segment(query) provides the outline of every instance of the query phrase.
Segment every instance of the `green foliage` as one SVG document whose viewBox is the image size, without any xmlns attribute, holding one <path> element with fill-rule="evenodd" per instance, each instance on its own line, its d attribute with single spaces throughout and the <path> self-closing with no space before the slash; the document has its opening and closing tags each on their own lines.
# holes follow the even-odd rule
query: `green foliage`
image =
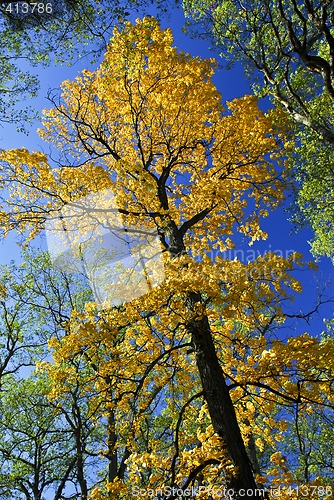
<svg viewBox="0 0 334 500">
<path fill-rule="evenodd" d="M 290 122 L 291 131 L 295 144 L 289 167 L 297 182 L 296 210 L 293 218 L 299 225 L 310 224 L 315 234 L 311 244 L 314 255 L 325 255 L 333 259 L 334 252 L 333 201 L 333 170 L 332 163 L 334 139 L 334 4 L 330 1 L 283 0 L 275 1 L 271 0 L 255 1 L 224 0 L 217 2 L 210 0 L 183 0 L 184 11 L 193 21 L 188 23 L 188 29 L 194 34 L 210 38 L 228 65 L 241 61 L 248 76 L 253 79 L 253 89 L 259 97 L 270 96 L 276 105 L 286 110 L 285 121 Z"/>
<path fill-rule="evenodd" d="M 281 444 L 282 453 L 287 457 L 289 470 L 293 473 L 296 482 L 300 484 L 304 484 L 317 477 L 324 478 L 332 478 L 334 469 L 334 456 L 333 449 L 334 443 L 332 430 L 334 421 L 334 417 L 333 412 L 320 410 L 307 414 L 301 406 L 289 415 L 287 421 L 288 427 Z M 295 450 L 295 453 L 291 454 L 291 450 Z"/>
<path fill-rule="evenodd" d="M 63 273 L 52 268 L 48 254 L 36 254 L 26 251 L 23 255 L 24 260 L 20 268 L 12 264 L 1 269 L 1 299 L 0 393 L 0 498 L 5 499 L 25 500 L 36 498 L 52 498 L 58 500 L 72 497 L 73 491 L 83 493 L 91 478 L 88 468 L 98 473 L 104 465 L 98 456 L 102 435 L 105 430 L 103 419 L 89 403 L 90 393 L 80 390 L 80 377 L 72 384 L 62 400 L 52 404 L 49 398 L 51 389 L 50 381 L 46 373 L 33 371 L 36 363 L 51 357 L 46 343 L 51 336 L 60 337 L 66 334 L 66 322 L 74 307 L 81 311 L 85 303 L 90 300 L 90 292 L 78 276 L 68 277 Z M 80 373 L 83 378 L 87 375 L 87 367 L 72 364 Z M 97 419 L 101 423 L 96 426 Z"/>
<path fill-rule="evenodd" d="M 25 130 L 26 123 L 33 120 L 36 116 L 34 109 L 22 106 L 22 101 L 36 96 L 39 88 L 38 78 L 31 69 L 33 67 L 52 64 L 50 63 L 71 65 L 74 61 L 86 56 L 91 63 L 96 61 L 106 49 L 115 25 L 122 25 L 130 15 L 144 15 L 152 8 L 162 15 L 167 12 L 170 7 L 170 2 L 146 0 L 130 0 L 126 2 L 118 0 L 102 0 L 95 2 L 84 0 L 45 0 L 44 4 L 49 6 L 53 13 L 33 11 L 30 6 L 27 13 L 21 9 L 28 8 L 28 3 L 19 2 L 11 4 L 3 2 L 0 6 L 0 42 L 1 46 L 0 65 L 1 80 L 0 91 L 0 122 L 7 123 L 16 123 L 18 130 Z"/>
<path fill-rule="evenodd" d="M 72 459 L 71 455 L 73 447 L 69 438 L 70 430 L 65 427 L 61 419 L 59 410 L 51 408 L 46 397 L 47 385 L 46 380 L 29 377 L 28 379 L 17 381 L 1 396 L 0 439 L 0 470 L 0 495 L 2 499 L 18 499 L 36 498 L 36 492 L 42 498 L 43 492 L 51 487 L 56 489 L 66 475 Z"/>
<path fill-rule="evenodd" d="M 310 223 L 314 232 L 314 236 L 311 242 L 311 251 L 315 256 L 324 255 L 328 256 L 334 263 L 334 227 L 333 223 L 334 217 L 334 165 L 332 148 L 325 144 L 321 136 L 318 134 L 307 131 L 302 131 L 298 137 L 300 144 L 292 158 L 292 164 L 295 172 L 296 178 L 300 186 L 297 198 L 298 208 L 295 212 L 293 220 L 299 224 L 304 226 L 306 220 Z"/>
</svg>

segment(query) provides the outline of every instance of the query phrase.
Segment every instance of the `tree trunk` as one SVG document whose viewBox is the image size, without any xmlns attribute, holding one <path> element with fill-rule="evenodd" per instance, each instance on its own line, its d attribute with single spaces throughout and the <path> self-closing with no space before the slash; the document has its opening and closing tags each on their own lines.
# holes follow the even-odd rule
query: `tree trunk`
<svg viewBox="0 0 334 500">
<path fill-rule="evenodd" d="M 233 499 L 244 498 L 259 500 L 260 496 L 255 481 L 251 462 L 247 454 L 233 405 L 221 366 L 217 356 L 207 315 L 199 319 L 193 318 L 187 323 L 187 329 L 191 335 L 191 339 L 196 355 L 196 362 L 200 377 L 205 400 L 207 404 L 213 428 L 216 434 L 221 437 L 226 447 L 228 456 L 235 468 L 235 475 L 231 475 L 228 479 L 228 488 L 234 491 Z M 183 238 L 174 221 L 169 219 L 166 232 L 169 242 L 169 252 L 172 258 L 186 253 Z M 191 312 L 195 311 L 195 304 L 201 302 L 201 294 L 193 292 L 188 294 L 187 306 Z"/>
<path fill-rule="evenodd" d="M 83 427 L 80 410 L 77 400 L 73 404 L 73 411 L 75 415 L 76 429 L 75 427 L 74 433 L 76 445 L 76 455 L 77 479 L 80 487 L 81 493 L 81 500 L 88 500 L 88 487 L 85 475 L 84 448 L 84 440 L 82 435 Z"/>
<path fill-rule="evenodd" d="M 225 379 L 224 375 L 218 360 L 210 329 L 208 320 L 205 315 L 202 319 L 192 319 L 188 325 L 188 330 L 191 334 L 193 346 L 196 353 L 196 361 L 201 380 L 205 400 L 206 400 L 214 431 L 221 437 L 225 444 L 229 457 L 236 469 L 236 475 L 229 478 L 228 487 L 234 490 L 235 494 L 234 498 L 238 498 L 238 490 L 250 490 L 247 495 L 243 495 L 244 498 L 259 498 L 259 495 L 255 491 L 257 487 L 254 477 L 251 462 L 247 454 L 244 442 L 241 435 L 234 408 Z M 191 293 L 189 299 L 189 304 L 192 310 L 196 302 L 200 302 L 200 294 Z"/>
<path fill-rule="evenodd" d="M 115 412 L 111 409 L 108 415 L 108 435 L 107 442 L 108 448 L 106 456 L 109 462 L 108 467 L 108 479 L 111 483 L 118 475 L 117 467 L 118 463 L 117 456 L 117 449 L 115 448 L 117 437 L 115 431 Z"/>
</svg>

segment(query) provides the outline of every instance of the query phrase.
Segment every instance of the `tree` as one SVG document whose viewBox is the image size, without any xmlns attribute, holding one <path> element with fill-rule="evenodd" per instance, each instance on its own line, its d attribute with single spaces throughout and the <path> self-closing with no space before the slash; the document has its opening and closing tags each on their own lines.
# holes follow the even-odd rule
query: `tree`
<svg viewBox="0 0 334 500">
<path fill-rule="evenodd" d="M 13 276 L 13 266 L 6 266 L 2 271 L 0 279 L 1 298 L 0 303 L 0 392 L 5 391 L 12 382 L 13 378 L 25 370 L 30 370 L 35 364 L 37 359 L 42 357 L 46 347 L 46 340 L 36 339 L 36 325 L 33 310 L 28 310 L 22 306 L 31 300 L 28 292 L 24 293 L 25 283 L 16 281 Z"/>
<path fill-rule="evenodd" d="M 298 190 L 295 204 L 292 208 L 292 221 L 298 226 L 305 226 L 306 223 L 310 224 L 314 232 L 314 236 L 310 242 L 313 255 L 318 256 L 324 255 L 329 257 L 334 263 L 334 249 L 333 214 L 333 178 L 332 147 L 324 142 L 318 134 L 303 130 L 298 134 L 296 139 L 299 145 L 291 159 L 291 168 L 296 177 Z M 330 107 L 327 108 L 330 114 Z"/>
<path fill-rule="evenodd" d="M 76 459 L 71 438 L 71 430 L 64 425 L 59 408 L 52 408 L 47 398 L 47 381 L 30 376 L 26 379 L 13 381 L 1 398 L 1 407 L 0 430 L 1 439 L 0 454 L 1 471 L 0 478 L 0 487 L 1 497 L 5 499 L 28 500 L 39 500 L 54 491 L 54 500 L 69 498 L 63 496 L 70 482 L 74 483 Z"/>
<path fill-rule="evenodd" d="M 278 451 L 272 453 L 273 469 L 267 469 L 268 477 L 255 477 L 257 449 L 267 442 L 274 446 L 284 429 L 284 405 L 308 407 L 332 405 L 333 368 L 331 358 L 332 338 L 323 343 L 305 334 L 285 342 L 275 340 L 270 331 L 284 322 L 283 306 L 290 293 L 301 289 L 290 272 L 300 263 L 297 254 L 288 259 L 269 253 L 248 265 L 224 259 L 222 253 L 231 247 L 235 227 L 252 241 L 264 236 L 259 221 L 281 201 L 284 184 L 276 170 L 281 136 L 274 133 L 271 118 L 260 111 L 253 96 L 229 102 L 227 113 L 211 80 L 214 62 L 176 52 L 170 30 L 162 31 L 155 20 L 149 17 L 115 33 L 102 65 L 96 72 L 84 71 L 74 82 L 64 82 L 61 98 L 52 97 L 53 108 L 46 112 L 42 136 L 61 149 L 59 163 L 65 166 L 51 169 L 45 155 L 24 150 L 2 151 L 2 184 L 11 195 L 4 197 L 0 223 L 5 233 L 15 228 L 30 238 L 56 220 L 65 239 L 59 239 L 61 250 L 66 250 L 62 242 L 72 240 L 73 252 L 85 265 L 85 246 L 93 233 L 101 240 L 105 228 L 116 238 L 138 226 L 147 237 L 155 231 L 160 242 L 160 255 L 164 269 L 163 280 L 141 294 L 103 308 L 97 302 L 87 302 L 84 312 L 75 309 L 64 322 L 65 336 L 51 339 L 54 363 L 42 365 L 53 381 L 55 402 L 69 394 L 85 368 L 87 374 L 79 385 L 90 395 L 90 408 L 100 408 L 108 422 L 105 455 L 109 461 L 106 479 L 90 491 L 91 498 L 134 498 L 142 488 L 146 494 L 167 497 L 167 486 L 186 495 L 188 486 L 204 487 L 207 492 L 223 484 L 232 489 L 234 499 L 249 489 L 249 498 L 259 498 L 258 484 L 267 484 L 276 474 L 283 461 Z M 109 288 L 120 288 L 130 273 L 110 260 L 108 264 L 119 269 L 119 279 Z M 116 211 L 124 227 L 122 234 L 115 224 Z M 143 268 L 155 267 L 155 260 L 150 256 Z M 284 471 L 284 482 L 288 487 L 294 480 Z M 67 256 L 60 264 L 71 267 Z M 276 410 L 277 420 L 270 416 Z"/>
<path fill-rule="evenodd" d="M 241 2 L 237 0 L 218 2 L 189 0 L 184 2 L 185 13 L 201 23 L 205 24 L 205 33 L 214 39 L 223 57 L 231 62 L 240 60 L 244 63 L 248 73 L 253 75 L 260 86 L 262 95 L 271 94 L 297 122 L 308 127 L 322 136 L 325 141 L 334 144 L 334 138 L 330 115 L 326 113 L 320 114 L 314 108 L 314 102 L 320 94 L 330 106 L 334 98 L 333 83 L 333 61 L 334 41 L 332 33 L 333 23 L 333 7 L 332 2 L 281 0 L 277 2 L 266 0 L 255 6 L 253 1 Z"/>
<path fill-rule="evenodd" d="M 203 486 L 211 462 L 218 461 L 217 446 L 213 438 L 206 406 L 202 404 L 203 393 L 196 372 L 190 376 L 191 353 L 182 361 L 180 354 L 172 361 L 171 354 L 183 349 L 177 344 L 169 351 L 154 355 L 151 342 L 145 353 L 145 345 L 140 344 L 140 331 L 135 338 L 133 329 L 124 329 L 116 343 L 111 326 L 125 319 L 120 313 L 117 321 L 111 321 L 110 315 L 97 317 L 92 303 L 84 310 L 84 304 L 89 298 L 72 276 L 71 280 L 51 268 L 49 259 L 39 256 L 34 258 L 30 255 L 16 274 L 16 289 L 22 279 L 21 293 L 26 292 L 30 302 L 21 302 L 21 308 L 34 309 L 35 324 L 44 325 L 46 334 L 52 331 L 51 325 L 58 325 L 53 334 L 55 363 L 39 363 L 39 373 L 44 366 L 47 373 L 6 385 L 6 392 L 3 396 L 0 426 L 4 447 L 0 449 L 1 469 L 0 484 L 3 498 L 39 498 L 44 493 L 55 499 L 73 498 L 74 493 L 83 498 L 89 489 L 91 498 L 103 498 L 120 493 L 115 477 L 128 483 L 129 492 L 124 493 L 127 499 L 149 483 L 160 489 L 165 476 L 159 470 L 152 459 L 152 445 L 159 441 L 164 457 L 169 456 L 173 466 L 164 473 L 175 475 L 181 470 L 185 473 L 191 463 L 198 472 Z M 304 453 L 290 453 L 297 447 L 293 440 L 309 439 L 316 426 L 304 425 L 301 418 L 320 420 L 323 432 L 329 417 L 323 418 L 315 413 L 310 414 L 296 401 L 295 405 L 285 396 L 285 405 L 273 403 L 272 395 L 264 407 L 263 394 L 259 400 L 262 412 L 259 420 L 256 401 L 249 391 L 254 375 L 250 374 L 249 354 L 265 342 L 241 325 L 235 325 L 237 335 L 229 337 L 223 329 L 225 312 L 216 323 L 216 347 L 227 371 L 229 364 L 234 382 L 230 388 L 239 418 L 250 450 L 253 446 L 248 433 L 252 429 L 255 451 L 271 444 L 271 452 L 279 465 L 277 446 L 285 456 L 286 448 L 273 440 L 274 431 L 267 435 L 271 425 L 278 431 L 288 411 L 298 411 L 299 429 L 297 433 L 288 430 L 282 434 L 289 456 L 289 471 L 295 469 L 294 460 L 302 462 Z M 328 468 L 330 443 L 322 443 L 322 449 L 316 446 L 321 442 L 317 438 L 312 456 L 308 458 L 308 468 L 312 471 L 320 459 Z M 236 383 L 235 359 L 240 364 L 239 375 L 251 384 L 242 398 Z M 287 358 L 287 351 L 277 352 L 277 348 L 270 353 L 274 360 Z M 265 422 L 269 415 L 275 415 L 275 405 L 282 408 L 283 415 Z M 101 478 L 109 484 L 108 490 L 100 491 Z M 270 469 L 260 454 L 261 470 Z M 72 321 L 63 321 L 73 306 Z M 76 332 L 80 329 L 81 342 L 73 342 Z M 128 380 L 124 377 L 128 365 L 132 368 Z M 138 467 L 141 461 L 150 461 L 151 466 Z M 80 352 L 73 352 L 73 345 L 82 347 Z M 273 379 L 272 368 L 268 364 L 267 372 Z M 142 480 L 138 483 L 137 470 L 141 470 Z M 132 475 L 129 479 L 126 470 L 130 467 Z M 279 471 L 279 486 L 284 481 Z M 195 392 L 189 398 L 189 386 Z M 290 419 L 291 428 L 298 420 Z M 64 327 L 67 332 L 65 338 L 61 331 Z M 83 345 L 85 335 L 90 339 Z M 127 393 L 132 396 L 124 402 Z M 317 366 L 312 359 L 310 366 Z M 293 479 L 298 479 L 299 470 Z"/>
<path fill-rule="evenodd" d="M 2 76 L 2 82 L 0 88 L 0 123 L 15 123 L 20 130 L 24 130 L 27 121 L 36 118 L 36 114 L 33 108 L 29 107 L 24 109 L 22 105 L 24 99 L 30 99 L 37 95 L 39 87 L 38 77 L 32 69 L 37 66 L 44 66 L 52 64 L 65 64 L 69 65 L 80 58 L 87 57 L 91 62 L 95 62 L 105 50 L 116 24 L 122 24 L 130 14 L 139 13 L 144 14 L 151 4 L 151 0 L 129 1 L 130 2 L 104 0 L 94 4 L 86 0 L 52 0 L 43 2 L 2 2 L 0 6 L 0 38 L 2 49 L 0 60 L 0 69 Z M 158 1 L 155 6 L 160 15 L 169 10 L 169 2 L 163 2 Z"/>
<path fill-rule="evenodd" d="M 56 339 L 64 336 L 64 322 L 69 319 L 72 309 L 79 309 L 90 297 L 90 292 L 77 276 L 68 277 L 53 268 L 47 255 L 24 252 L 21 267 L 7 266 L 2 270 L 2 281 L 6 283 L 6 319 L 7 331 L 2 332 L 3 345 L 12 346 L 13 340 L 12 327 L 15 319 L 16 338 L 21 340 L 8 364 L 6 357 L 2 357 L 0 434 L 1 438 L 0 455 L 1 470 L 0 479 L 1 498 L 21 500 L 39 500 L 46 498 L 57 500 L 68 498 L 87 498 L 88 488 L 97 481 L 96 477 L 103 467 L 99 448 L 104 436 L 105 424 L 97 408 L 90 406 L 89 399 L 95 396 L 91 391 L 81 390 L 80 379 L 87 379 L 87 369 L 72 362 L 68 369 L 67 378 L 70 389 L 57 404 L 51 401 L 52 382 L 46 374 L 34 370 L 36 362 L 44 363 L 49 353 L 46 344 L 52 334 Z M 75 381 L 70 382 L 70 370 L 77 369 Z M 30 363 L 23 363 L 27 358 Z"/>
<path fill-rule="evenodd" d="M 302 225 L 305 218 L 311 225 L 315 235 L 312 245 L 312 250 L 315 254 L 328 256 L 333 259 L 333 170 L 331 160 L 334 141 L 333 114 L 334 90 L 334 74 L 333 1 L 279 0 L 278 2 L 267 0 L 258 3 L 251 1 L 228 0 L 219 2 L 186 0 L 184 3 L 185 13 L 194 19 L 197 32 L 211 39 L 220 52 L 222 58 L 230 64 L 240 60 L 249 76 L 253 79 L 255 92 L 260 96 L 270 95 L 277 107 L 285 110 L 285 121 L 291 121 L 295 144 L 291 163 L 292 171 L 298 182 L 297 206 L 295 211 L 295 221 Z"/>
</svg>

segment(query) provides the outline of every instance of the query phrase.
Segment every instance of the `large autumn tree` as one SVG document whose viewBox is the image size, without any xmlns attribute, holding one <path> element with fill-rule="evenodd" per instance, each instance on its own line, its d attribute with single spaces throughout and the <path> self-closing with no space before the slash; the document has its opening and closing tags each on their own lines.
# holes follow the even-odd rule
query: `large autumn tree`
<svg viewBox="0 0 334 500">
<path fill-rule="evenodd" d="M 269 253 L 248 265 L 224 259 L 223 251 L 232 247 L 235 229 L 253 241 L 265 236 L 259 222 L 281 200 L 284 185 L 277 170 L 278 150 L 284 138 L 275 135 L 270 117 L 260 111 L 253 96 L 232 101 L 225 110 L 211 79 L 215 61 L 195 58 L 174 48 L 171 30 L 162 31 L 155 20 L 150 17 L 115 32 L 101 67 L 96 71 L 85 71 L 72 82 L 64 82 L 61 97 L 52 96 L 53 108 L 46 112 L 41 135 L 60 150 L 57 168 L 51 168 L 45 155 L 24 150 L 2 151 L 2 184 L 9 192 L 4 195 L 0 222 L 4 233 L 16 228 L 29 238 L 57 221 L 65 236 L 59 245 L 71 241 L 73 254 L 85 265 L 85 244 L 91 257 L 93 234 L 98 245 L 106 230 L 119 237 L 112 218 L 116 211 L 128 233 L 136 228 L 144 235 L 157 235 L 164 272 L 148 293 L 123 296 L 123 302 L 104 305 L 89 301 L 84 311 L 73 308 L 70 318 L 63 320 L 64 336 L 50 339 L 54 362 L 40 365 L 54 382 L 51 398 L 60 406 L 78 383 L 83 394 L 90 394 L 90 408 L 102 411 L 107 431 L 103 455 L 109 459 L 107 475 L 90 492 L 91 498 L 135 498 L 139 491 L 149 495 L 159 489 L 162 498 L 168 494 L 165 486 L 187 494 L 189 486 L 202 487 L 201 498 L 220 495 L 211 489 L 223 486 L 233 488 L 232 498 L 249 489 L 248 498 L 259 498 L 258 484 L 293 484 L 277 443 L 285 429 L 286 406 L 304 415 L 316 408 L 332 407 L 331 337 L 321 341 L 306 334 L 285 342 L 273 339 L 272 329 L 284 322 L 283 306 L 291 291 L 301 289 L 289 272 L 299 263 L 297 254 L 288 259 Z M 90 272 L 86 276 L 94 290 L 110 267 L 119 271 L 118 281 L 109 282 L 110 295 L 123 288 L 123 281 L 129 279 L 129 270 L 102 257 L 104 269 L 95 282 Z M 262 470 L 256 452 L 268 446 L 273 453 L 266 470 Z M 70 256 L 55 264 L 73 269 Z M 149 270 L 157 262 L 150 256 L 143 267 Z"/>
<path fill-rule="evenodd" d="M 315 232 L 311 247 L 314 254 L 334 257 L 333 202 L 333 146 L 334 142 L 333 113 L 334 89 L 334 6 L 332 1 L 314 0 L 264 0 L 260 2 L 232 0 L 213 1 L 209 0 L 184 0 L 183 5 L 186 13 L 194 22 L 190 24 L 195 32 L 209 39 L 221 54 L 222 60 L 231 65 L 240 61 L 254 84 L 254 91 L 261 96 L 270 96 L 278 107 L 285 110 L 285 120 L 290 121 L 295 142 L 291 163 L 298 190 L 294 218 L 300 225 L 307 221 Z"/>
</svg>

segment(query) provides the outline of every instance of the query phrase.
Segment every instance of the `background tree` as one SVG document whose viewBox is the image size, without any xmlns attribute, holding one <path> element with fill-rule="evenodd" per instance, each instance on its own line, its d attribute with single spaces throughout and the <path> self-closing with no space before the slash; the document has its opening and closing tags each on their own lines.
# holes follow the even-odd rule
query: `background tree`
<svg viewBox="0 0 334 500">
<path fill-rule="evenodd" d="M 231 0 L 216 2 L 209 1 L 185 0 L 183 3 L 186 14 L 194 20 L 190 29 L 201 35 L 210 39 L 220 52 L 223 60 L 230 64 L 240 61 L 243 65 L 248 76 L 253 79 L 255 92 L 260 96 L 271 95 L 274 103 L 285 111 L 285 119 L 291 122 L 295 143 L 291 160 L 292 175 L 296 177 L 298 191 L 294 220 L 299 224 L 310 223 L 315 235 L 312 245 L 312 250 L 315 254 L 328 256 L 333 259 L 333 179 L 332 156 L 334 140 L 333 116 L 334 52 L 333 24 L 334 20 L 333 1 L 283 0 L 276 1 L 266 0 L 260 2 Z"/>
<path fill-rule="evenodd" d="M 97 476 L 104 464 L 100 457 L 100 444 L 106 433 L 103 419 L 89 403 L 89 398 L 93 397 L 91 391 L 81 391 L 80 380 L 87 379 L 87 370 L 71 361 L 66 378 L 71 388 L 57 405 L 49 399 L 52 389 L 51 380 L 44 374 L 35 372 L 35 364 L 44 362 L 50 355 L 46 344 L 50 337 L 61 338 L 65 333 L 64 326 L 74 308 L 79 310 L 91 296 L 80 276 L 69 276 L 52 268 L 48 255 L 24 252 L 24 260 L 20 266 L 3 266 L 1 278 L 6 283 L 5 324 L 8 330 L 2 332 L 3 346 L 14 346 L 10 352 L 12 356 L 5 366 L 8 356 L 1 359 L 2 369 L 0 434 L 1 438 L 0 455 L 1 468 L 0 483 L 1 498 L 39 500 L 46 497 L 55 500 L 70 498 L 87 498 L 89 488 L 98 481 Z M 70 372 L 75 367 L 77 371 L 74 383 L 69 383 Z M 13 340 L 13 324 L 15 328 L 15 344 Z"/>
<path fill-rule="evenodd" d="M 56 500 L 74 497 L 66 495 L 66 489 L 71 485 L 78 483 L 75 477 L 76 465 L 76 456 L 70 429 L 63 422 L 60 410 L 50 405 L 47 396 L 46 381 L 30 376 L 25 379 L 12 381 L 6 392 L 2 394 L 1 404 L 0 433 L 1 437 L 0 456 L 1 469 L 0 482 L 0 490 L 2 498 L 21 500 L 38 500 L 47 496 Z"/>
<path fill-rule="evenodd" d="M 15 123 L 18 129 L 25 130 L 27 122 L 36 118 L 36 111 L 31 107 L 22 105 L 25 99 L 30 99 L 38 94 L 39 80 L 34 67 L 41 67 L 53 64 L 71 64 L 83 57 L 87 57 L 91 63 L 96 61 L 105 51 L 115 25 L 121 24 L 131 15 L 143 15 L 152 7 L 161 15 L 166 14 L 171 7 L 170 2 L 152 2 L 151 0 L 119 1 L 104 0 L 93 4 L 87 0 L 46 0 L 35 5 L 31 2 L 2 2 L 0 6 L 0 38 L 2 49 L 0 60 L 0 68 L 2 79 L 0 90 L 0 123 Z"/>
<path fill-rule="evenodd" d="M 19 376 L 24 371 L 29 372 L 35 364 L 37 359 L 41 359 L 46 350 L 46 340 L 41 340 L 37 335 L 38 328 L 35 321 L 34 311 L 27 309 L 24 305 L 30 302 L 31 297 L 25 288 L 26 282 L 15 280 L 12 273 L 15 272 L 13 266 L 7 266 L 2 269 L 0 280 L 1 285 L 0 320 L 0 391 L 6 391 L 13 382 L 13 377 Z"/>
</svg>

